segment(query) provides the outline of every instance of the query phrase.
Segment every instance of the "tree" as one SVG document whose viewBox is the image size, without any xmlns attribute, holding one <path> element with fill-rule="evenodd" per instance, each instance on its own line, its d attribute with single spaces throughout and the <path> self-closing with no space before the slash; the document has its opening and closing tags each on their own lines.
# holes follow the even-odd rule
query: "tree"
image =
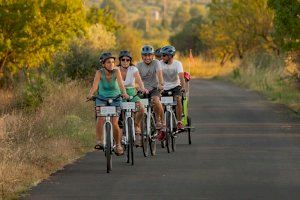
<svg viewBox="0 0 300 200">
<path fill-rule="evenodd" d="M 208 16 L 210 21 L 201 34 L 202 34 L 205 41 L 212 49 L 214 53 L 220 56 L 223 61 L 227 60 L 233 56 L 237 55 L 240 59 L 244 57 L 245 52 L 258 48 L 271 49 L 276 50 L 277 48 L 272 39 L 271 35 L 273 20 L 273 11 L 267 7 L 267 0 L 254 0 L 250 1 L 246 0 L 213 0 L 209 5 L 209 12 Z"/>
<path fill-rule="evenodd" d="M 200 15 L 199 17 L 191 19 L 186 23 L 181 31 L 170 38 L 170 43 L 175 46 L 177 50 L 181 51 L 183 53 L 188 53 L 189 49 L 193 49 L 193 51 L 196 55 L 206 50 L 207 46 L 204 43 L 201 37 L 200 32 L 204 30 L 202 30 L 204 22 L 202 17 Z"/>
<path fill-rule="evenodd" d="M 125 25 L 128 21 L 126 11 L 124 7 L 120 1 L 118 0 L 104 0 L 101 5 L 101 8 L 106 9 L 111 13 L 111 14 L 120 24 Z"/>
<path fill-rule="evenodd" d="M 184 22 L 185 24 L 190 18 L 189 7 L 186 3 L 182 3 L 176 10 L 174 15 L 172 19 L 171 26 L 173 29 L 178 30 L 184 26 Z"/>
<path fill-rule="evenodd" d="M 300 20 L 299 16 L 300 10 L 300 4 L 299 0 L 268 0 L 268 4 L 275 12 L 275 17 L 274 21 L 275 27 L 275 32 L 274 37 L 277 42 L 282 47 L 286 50 L 300 50 Z"/>
<path fill-rule="evenodd" d="M 103 24 L 108 31 L 115 32 L 121 28 L 120 24 L 117 21 L 112 15 L 109 10 L 108 8 L 102 9 L 98 8 L 98 7 L 94 5 L 90 7 L 87 13 L 87 21 L 91 24 Z"/>
<path fill-rule="evenodd" d="M 189 11 L 191 18 L 196 18 L 200 16 L 204 16 L 206 15 L 206 11 L 204 6 L 202 5 L 193 5 L 190 9 Z"/>
<path fill-rule="evenodd" d="M 80 0 L 67 0 L 63 1 L 57 0 L 48 1 L 34 0 L 2 0 L 0 7 L 0 72 L 7 74 L 13 74 L 23 67 L 27 68 L 37 66 L 46 60 L 50 60 L 53 53 L 58 49 L 67 44 L 67 42 L 75 35 L 83 32 L 85 25 L 85 14 L 83 5 Z"/>
<path fill-rule="evenodd" d="M 124 29 L 118 33 L 117 37 L 118 49 L 123 50 L 128 50 L 132 53 L 134 60 L 136 60 L 140 59 L 142 44 L 142 35 L 139 31 L 135 29 L 126 28 Z"/>
</svg>

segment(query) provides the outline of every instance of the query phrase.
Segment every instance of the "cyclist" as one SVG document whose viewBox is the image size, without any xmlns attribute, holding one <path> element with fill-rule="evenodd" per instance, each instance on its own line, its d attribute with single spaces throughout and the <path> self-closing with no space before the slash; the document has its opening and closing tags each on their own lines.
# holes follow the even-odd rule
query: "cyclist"
<svg viewBox="0 0 300 200">
<path fill-rule="evenodd" d="M 161 49 L 162 48 L 159 48 L 155 50 L 154 55 L 155 53 L 155 57 L 157 60 L 161 60 L 162 59 L 161 56 L 161 51 L 160 53 Z"/>
<path fill-rule="evenodd" d="M 121 90 L 123 98 L 130 98 L 127 94 L 123 83 L 121 74 L 119 69 L 115 67 L 115 58 L 110 52 L 106 52 L 101 54 L 100 59 L 100 63 L 102 64 L 102 68 L 96 72 L 93 84 L 91 89 L 87 98 L 91 99 L 95 92 L 97 92 L 97 94 L 101 99 L 105 99 L 114 98 L 121 95 Z M 124 154 L 124 151 L 121 145 L 121 133 L 118 124 L 118 117 L 112 117 L 113 132 L 114 138 L 116 143 L 115 152 L 118 156 Z M 100 117 L 97 123 L 96 128 L 96 132 L 97 144 L 95 145 L 95 149 L 103 149 L 103 127 L 105 119 L 104 117 Z M 111 105 L 118 107 L 118 113 L 120 113 L 120 108 L 121 98 L 118 98 L 113 101 Z M 102 100 L 96 99 L 96 106 L 106 106 L 107 102 Z"/>
<path fill-rule="evenodd" d="M 167 95 L 170 90 L 177 101 L 176 112 L 176 116 L 178 121 L 177 128 L 179 129 L 183 129 L 182 116 L 182 93 L 184 92 L 185 84 L 183 68 L 182 63 L 179 61 L 174 59 L 174 56 L 176 51 L 175 47 L 168 45 L 169 46 L 164 46 L 161 50 L 162 57 L 161 64 L 162 67 L 164 80 L 165 82 L 163 95 Z"/>
<path fill-rule="evenodd" d="M 143 46 L 141 51 L 142 61 L 138 62 L 136 66 L 138 69 L 143 82 L 144 82 L 145 87 L 149 92 L 149 94 L 153 103 L 154 111 L 156 119 L 156 127 L 159 131 L 160 130 L 164 129 L 163 109 L 162 105 L 160 101 L 161 92 L 163 89 L 163 84 L 164 86 L 162 71 L 159 60 L 154 59 L 154 51 L 153 47 L 149 45 L 144 45 L 146 46 Z M 160 138 L 165 135 L 163 135 L 162 130 L 159 135 L 157 139 L 161 140 L 164 138 Z"/>
<path fill-rule="evenodd" d="M 141 123 L 143 116 L 144 112 L 144 108 L 141 104 L 140 99 L 137 95 L 136 97 L 135 82 L 139 86 L 138 90 L 143 92 L 145 94 L 146 90 L 142 81 L 138 70 L 132 63 L 132 57 L 130 52 L 128 51 L 121 51 L 119 55 L 119 65 L 124 85 L 126 89 L 126 93 L 130 96 L 135 96 L 131 101 L 136 103 L 138 110 L 135 115 L 135 126 L 136 138 L 135 142 L 136 142 L 135 146 L 141 146 L 142 139 L 141 134 Z"/>
</svg>

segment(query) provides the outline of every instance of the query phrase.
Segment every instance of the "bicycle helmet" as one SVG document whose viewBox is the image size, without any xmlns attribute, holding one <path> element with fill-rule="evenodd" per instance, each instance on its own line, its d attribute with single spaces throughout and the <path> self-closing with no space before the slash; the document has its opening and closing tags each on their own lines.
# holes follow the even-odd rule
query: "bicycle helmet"
<svg viewBox="0 0 300 200">
<path fill-rule="evenodd" d="M 154 48 L 153 47 L 149 45 L 146 45 L 142 47 L 141 55 L 142 53 L 142 55 L 147 54 L 154 54 Z"/>
<path fill-rule="evenodd" d="M 161 52 L 161 48 L 157 48 L 159 49 L 156 49 L 154 53 L 156 55 L 154 56 L 161 57 L 162 56 Z"/>
<path fill-rule="evenodd" d="M 101 54 L 99 60 L 102 64 L 103 63 L 106 62 L 104 61 L 110 58 L 113 58 L 115 61 L 116 58 L 112 55 L 113 54 L 109 52 L 105 52 Z"/>
<path fill-rule="evenodd" d="M 175 47 L 170 45 L 166 46 L 165 46 L 161 48 L 161 51 L 160 51 L 162 55 L 165 54 L 169 56 L 174 56 L 176 51 Z"/>
<path fill-rule="evenodd" d="M 121 59 L 123 57 L 129 57 L 132 61 L 132 56 L 130 52 L 131 51 L 122 50 L 121 52 L 120 50 L 119 59 Z"/>
</svg>

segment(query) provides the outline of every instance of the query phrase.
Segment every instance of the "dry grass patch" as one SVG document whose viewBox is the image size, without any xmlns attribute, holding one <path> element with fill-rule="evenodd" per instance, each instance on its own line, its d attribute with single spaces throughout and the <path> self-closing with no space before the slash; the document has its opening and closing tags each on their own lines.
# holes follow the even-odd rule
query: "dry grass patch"
<svg viewBox="0 0 300 200">
<path fill-rule="evenodd" d="M 91 104 L 85 103 L 86 88 L 83 84 L 76 82 L 71 82 L 67 84 L 57 84 L 49 83 L 43 103 L 34 111 L 24 111 L 17 108 L 5 114 L 0 115 L 0 199 L 13 199 L 17 198 L 19 194 L 46 177 L 50 174 L 73 160 L 77 158 L 85 152 L 90 150 L 94 141 L 94 130 L 93 107 Z"/>
<path fill-rule="evenodd" d="M 237 62 L 231 63 L 233 62 L 227 62 L 225 65 L 221 66 L 219 62 L 215 61 L 206 61 L 199 57 L 195 57 L 192 62 L 188 57 L 181 57 L 178 59 L 182 62 L 185 71 L 190 72 L 193 77 L 206 78 L 212 78 L 218 76 L 222 76 L 230 74 L 235 68 L 236 65 L 237 67 Z"/>
</svg>

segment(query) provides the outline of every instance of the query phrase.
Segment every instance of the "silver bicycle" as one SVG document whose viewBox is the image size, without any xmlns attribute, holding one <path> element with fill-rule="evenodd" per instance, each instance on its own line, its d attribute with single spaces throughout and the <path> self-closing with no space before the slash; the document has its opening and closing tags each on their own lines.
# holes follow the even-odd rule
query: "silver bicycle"
<svg viewBox="0 0 300 200">
<path fill-rule="evenodd" d="M 167 152 L 170 153 L 170 145 L 173 152 L 176 150 L 176 141 L 177 121 L 178 123 L 174 110 L 174 106 L 178 105 L 177 104 L 177 101 L 173 99 L 172 92 L 168 92 L 167 96 L 162 96 L 161 98 L 161 102 L 165 107 L 164 117 L 165 119 L 166 124 L 166 128 L 165 145 L 167 149 Z"/>
<path fill-rule="evenodd" d="M 112 169 L 112 154 L 114 151 L 115 144 L 113 136 L 113 127 L 111 121 L 111 117 L 117 117 L 118 115 L 117 111 L 117 107 L 111 105 L 114 100 L 120 98 L 120 96 L 118 96 L 114 98 L 107 99 L 103 99 L 97 96 L 93 96 L 91 100 L 96 101 L 96 99 L 98 99 L 102 101 L 106 101 L 108 106 L 95 106 L 97 123 L 100 117 L 105 117 L 105 121 L 103 127 L 103 150 L 105 154 L 107 165 L 107 173 L 109 173 Z"/>
<path fill-rule="evenodd" d="M 144 114 L 144 116 L 142 120 L 142 143 L 143 153 L 145 157 L 149 156 L 151 152 L 151 154 L 153 157 L 156 153 L 156 141 L 157 131 L 155 125 L 154 115 L 152 109 L 152 105 L 151 98 L 149 94 L 146 94 L 143 96 L 147 98 L 140 99 L 141 102 L 144 106 L 146 110 Z"/>
</svg>

